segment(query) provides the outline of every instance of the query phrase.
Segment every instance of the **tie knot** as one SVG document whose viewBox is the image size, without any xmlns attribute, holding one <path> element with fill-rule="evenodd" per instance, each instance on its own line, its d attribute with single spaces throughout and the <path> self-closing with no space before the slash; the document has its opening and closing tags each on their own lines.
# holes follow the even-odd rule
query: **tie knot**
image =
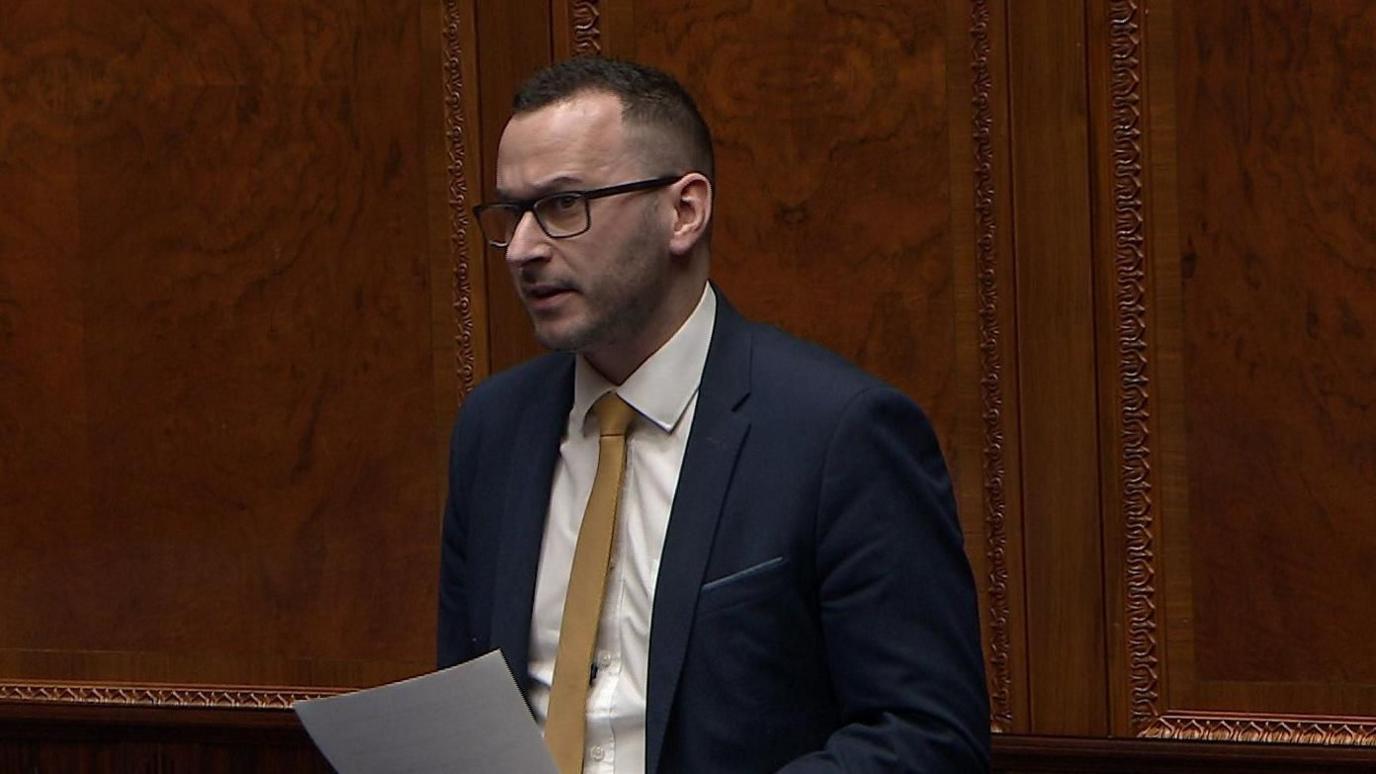
<svg viewBox="0 0 1376 774">
<path fill-rule="evenodd" d="M 626 430 L 635 414 L 635 410 L 613 391 L 605 394 L 594 403 L 593 410 L 599 420 L 599 435 L 604 436 L 620 436 L 625 434 Z"/>
</svg>

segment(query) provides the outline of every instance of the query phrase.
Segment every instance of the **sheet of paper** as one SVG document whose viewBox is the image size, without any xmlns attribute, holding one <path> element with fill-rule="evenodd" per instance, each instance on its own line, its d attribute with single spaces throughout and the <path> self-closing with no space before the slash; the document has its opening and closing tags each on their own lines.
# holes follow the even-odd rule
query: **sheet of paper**
<svg viewBox="0 0 1376 774">
<path fill-rule="evenodd" d="M 382 772 L 406 772 L 410 774 L 476 772 L 534 774 L 558 774 L 546 746 L 501 654 L 495 650 L 475 660 L 423 676 L 338 696 L 294 703 L 294 709 L 319 749 L 340 774 L 376 774 Z"/>
</svg>

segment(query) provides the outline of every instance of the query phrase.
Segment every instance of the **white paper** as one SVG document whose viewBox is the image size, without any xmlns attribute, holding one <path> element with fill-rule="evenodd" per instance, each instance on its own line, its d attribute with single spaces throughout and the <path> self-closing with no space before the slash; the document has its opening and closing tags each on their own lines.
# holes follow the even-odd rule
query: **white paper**
<svg viewBox="0 0 1376 774">
<path fill-rule="evenodd" d="M 480 772 L 524 774 L 557 774 L 551 756 L 505 662 L 497 650 L 475 660 L 426 675 L 344 695 L 294 703 L 293 708 L 312 738 L 339 774 L 373 774 L 403 772 L 410 774 Z"/>
</svg>

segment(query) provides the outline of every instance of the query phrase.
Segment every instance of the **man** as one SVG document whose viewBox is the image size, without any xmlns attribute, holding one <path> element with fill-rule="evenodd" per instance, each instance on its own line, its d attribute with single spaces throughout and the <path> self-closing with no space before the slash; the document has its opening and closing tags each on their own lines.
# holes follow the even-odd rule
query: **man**
<svg viewBox="0 0 1376 774">
<path fill-rule="evenodd" d="M 476 208 L 485 238 L 502 249 L 538 339 L 555 352 L 488 379 L 467 398 L 453 436 L 440 591 L 439 662 L 444 667 L 501 648 L 564 772 L 979 771 L 987 768 L 988 726 L 974 593 L 943 459 L 928 421 L 910 399 L 827 352 L 741 318 L 707 280 L 713 199 L 711 137 L 690 97 L 666 74 L 628 63 L 582 57 L 547 68 L 523 87 L 501 140 L 497 163 L 497 203 Z"/>
</svg>

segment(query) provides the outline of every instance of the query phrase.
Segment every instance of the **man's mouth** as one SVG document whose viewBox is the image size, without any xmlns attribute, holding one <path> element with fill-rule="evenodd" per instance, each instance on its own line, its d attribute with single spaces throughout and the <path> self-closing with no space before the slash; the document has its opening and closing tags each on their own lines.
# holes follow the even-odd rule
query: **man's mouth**
<svg viewBox="0 0 1376 774">
<path fill-rule="evenodd" d="M 538 307 L 548 306 L 557 303 L 559 299 L 573 292 L 572 288 L 566 285 L 553 283 L 535 283 L 524 286 L 524 295 L 528 304 Z"/>
</svg>

